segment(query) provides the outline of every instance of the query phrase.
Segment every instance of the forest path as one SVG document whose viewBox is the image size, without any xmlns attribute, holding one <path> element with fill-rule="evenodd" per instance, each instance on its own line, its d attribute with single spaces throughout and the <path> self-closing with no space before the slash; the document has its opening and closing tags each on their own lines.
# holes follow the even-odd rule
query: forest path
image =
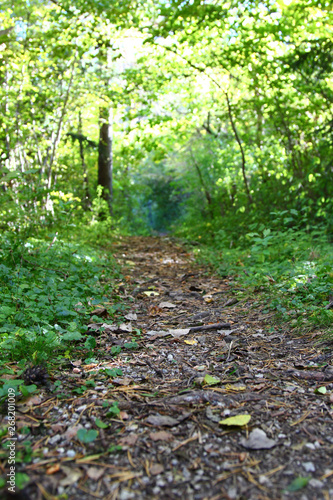
<svg viewBox="0 0 333 500">
<path fill-rule="evenodd" d="M 86 386 L 83 395 L 61 400 L 48 413 L 50 438 L 47 447 L 55 442 L 62 455 L 58 468 L 50 470 L 52 463 L 30 465 L 29 475 L 38 473 L 38 482 L 53 495 L 66 492 L 68 499 L 151 500 L 173 499 L 192 500 L 278 499 L 325 500 L 333 499 L 333 420 L 332 405 L 333 369 L 311 340 L 293 336 L 270 323 L 271 319 L 260 308 L 255 297 L 237 299 L 239 290 L 232 278 L 218 278 L 196 264 L 190 253 L 168 238 L 122 238 L 113 246 L 116 259 L 123 264 L 125 277 L 116 290 L 118 304 L 127 303 L 126 311 L 119 310 L 117 325 L 90 324 L 90 333 L 97 334 L 98 346 L 104 353 L 102 363 L 83 366 L 77 363 L 74 373 L 65 375 L 67 379 L 80 377 L 73 382 Z M 76 439 L 77 429 L 82 426 L 85 430 L 98 429 L 98 437 L 90 443 L 83 444 Z M 219 422 L 231 416 L 251 415 L 248 425 L 224 426 Z M 98 368 L 107 370 L 122 369 L 116 376 L 98 378 Z M 327 394 L 314 393 L 314 389 L 326 386 Z M 104 429 L 96 425 L 96 418 L 110 426 Z M 121 348 L 116 358 L 111 353 Z M 116 401 L 120 410 L 117 414 Z"/>
</svg>

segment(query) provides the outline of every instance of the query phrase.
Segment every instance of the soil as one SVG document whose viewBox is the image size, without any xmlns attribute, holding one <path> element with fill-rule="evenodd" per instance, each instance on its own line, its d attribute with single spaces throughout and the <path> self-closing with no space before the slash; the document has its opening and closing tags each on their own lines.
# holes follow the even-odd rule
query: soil
<svg viewBox="0 0 333 500">
<path fill-rule="evenodd" d="M 199 500 L 333 499 L 333 365 L 331 349 L 321 350 L 309 333 L 301 338 L 275 322 L 261 299 L 240 287 L 233 278 L 216 276 L 195 262 L 191 253 L 169 238 L 138 238 L 119 239 L 113 248 L 117 259 L 124 267 L 124 276 L 109 301 L 116 311 L 113 318 L 100 306 L 89 326 L 89 334 L 96 339 L 98 354 L 89 364 L 80 358 L 68 360 L 58 372 L 50 374 L 49 383 L 38 394 L 17 405 L 18 450 L 26 464 L 18 464 L 18 469 L 29 475 L 30 483 L 22 493 L 7 498 L 90 500 L 166 499 Z M 34 452 L 32 461 L 27 458 L 30 448 Z M 7 464 L 2 462 L 3 473 Z"/>
</svg>

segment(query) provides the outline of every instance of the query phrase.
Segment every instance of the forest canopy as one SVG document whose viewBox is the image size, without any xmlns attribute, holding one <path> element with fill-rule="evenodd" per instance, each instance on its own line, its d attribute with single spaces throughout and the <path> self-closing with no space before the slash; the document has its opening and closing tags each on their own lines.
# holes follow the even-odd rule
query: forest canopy
<svg viewBox="0 0 333 500">
<path fill-rule="evenodd" d="M 161 233 L 173 231 L 183 236 L 209 238 L 218 234 L 230 241 L 257 223 L 269 224 L 278 217 L 285 227 L 293 223 L 305 229 L 320 224 L 329 235 L 332 231 L 333 67 L 332 11 L 330 2 L 296 0 L 227 2 L 198 0 L 161 2 L 36 0 L 3 1 L 0 11 L 1 105 L 0 124 L 1 226 L 16 231 L 57 226 L 65 221 L 80 221 L 87 225 L 102 221 L 126 231 L 140 233 Z"/>
</svg>

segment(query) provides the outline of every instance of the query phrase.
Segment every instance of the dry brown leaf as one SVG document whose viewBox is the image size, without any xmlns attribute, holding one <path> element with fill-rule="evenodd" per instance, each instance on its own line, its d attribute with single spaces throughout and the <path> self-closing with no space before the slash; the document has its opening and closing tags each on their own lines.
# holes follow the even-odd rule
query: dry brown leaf
<svg viewBox="0 0 333 500">
<path fill-rule="evenodd" d="M 163 472 L 164 470 L 164 469 L 163 465 L 159 464 L 153 464 L 150 468 L 149 472 L 150 472 L 152 476 L 157 475 Z"/>
<path fill-rule="evenodd" d="M 156 432 L 153 432 L 149 434 L 149 437 L 154 441 L 164 441 L 169 442 L 173 440 L 174 438 L 174 436 L 170 433 L 166 431 L 160 431 Z"/>
<path fill-rule="evenodd" d="M 119 445 L 124 446 L 131 446 L 135 445 L 138 439 L 138 435 L 134 433 L 133 433 L 126 436 L 122 437 L 118 442 Z"/>
<path fill-rule="evenodd" d="M 101 478 L 104 473 L 105 469 L 103 468 L 95 467 L 91 467 L 87 469 L 87 474 L 89 478 L 97 481 Z"/>
<path fill-rule="evenodd" d="M 47 468 L 46 473 L 46 474 L 51 475 L 59 471 L 60 469 L 60 465 L 58 464 L 52 464 L 51 466 Z"/>
</svg>

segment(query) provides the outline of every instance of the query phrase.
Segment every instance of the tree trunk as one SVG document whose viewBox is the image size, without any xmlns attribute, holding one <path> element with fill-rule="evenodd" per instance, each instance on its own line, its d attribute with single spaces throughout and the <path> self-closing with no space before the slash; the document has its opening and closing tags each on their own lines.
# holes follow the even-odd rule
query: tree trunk
<svg viewBox="0 0 333 500">
<path fill-rule="evenodd" d="M 91 206 L 88 177 L 87 168 L 85 160 L 84 151 L 84 146 L 83 142 L 84 140 L 82 132 L 82 118 L 81 111 L 79 111 L 78 135 L 79 139 L 79 147 L 81 162 L 83 173 L 83 185 L 84 191 L 83 208 L 86 210 L 90 208 Z"/>
<path fill-rule="evenodd" d="M 242 160 L 242 171 L 244 184 L 249 203 L 250 204 L 254 203 L 249 189 L 248 182 L 246 176 L 246 166 L 244 150 L 239 136 L 236 127 L 232 114 L 232 112 L 228 94 L 229 93 L 225 92 L 227 103 L 229 117 L 232 129 L 233 130 L 236 141 L 238 144 L 240 149 Z"/>
<path fill-rule="evenodd" d="M 112 143 L 112 109 L 107 110 L 102 108 L 100 111 L 100 130 L 98 152 L 98 184 L 103 187 L 103 198 L 108 202 L 110 214 L 111 216 L 113 213 L 112 207 L 113 189 L 113 184 L 112 180 L 113 168 Z"/>
</svg>

